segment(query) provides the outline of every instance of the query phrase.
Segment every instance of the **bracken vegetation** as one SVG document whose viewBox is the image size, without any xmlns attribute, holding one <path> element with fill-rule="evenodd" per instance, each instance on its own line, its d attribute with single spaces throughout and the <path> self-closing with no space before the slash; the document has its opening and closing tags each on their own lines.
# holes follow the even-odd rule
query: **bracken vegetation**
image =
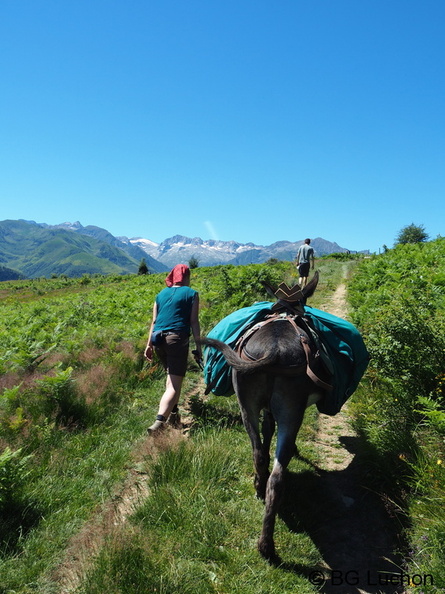
<svg viewBox="0 0 445 594">
<path fill-rule="evenodd" d="M 374 459 L 375 488 L 391 490 L 405 522 L 408 547 L 405 552 L 410 573 L 434 575 L 435 587 L 429 586 L 428 592 L 442 592 L 445 587 L 445 573 L 443 563 L 445 552 L 445 391 L 445 240 L 440 238 L 432 242 L 400 245 L 377 258 L 365 261 L 356 270 L 349 289 L 350 300 L 355 312 L 355 320 L 362 330 L 372 358 L 367 375 L 366 389 L 361 390 L 361 399 L 354 399 L 352 405 L 357 427 L 378 452 L 378 465 Z M 417 587 L 412 590 L 423 591 L 422 586 Z"/>
<path fill-rule="evenodd" d="M 276 524 L 281 554 L 287 565 L 282 569 L 272 567 L 260 559 L 255 548 L 263 505 L 253 498 L 251 453 L 234 398 L 203 399 L 199 370 L 191 359 L 184 392 L 191 393 L 189 438 L 138 453 L 138 444 L 145 443 L 145 428 L 151 424 L 164 383 L 164 374 L 158 364 L 147 365 L 142 356 L 154 297 L 163 286 L 164 274 L 133 276 L 85 276 L 81 279 L 57 278 L 3 282 L 0 290 L 0 593 L 60 592 L 60 565 L 66 562 L 65 549 L 105 502 L 115 499 L 130 468 L 147 476 L 150 495 L 123 526 L 104 528 L 105 543 L 94 562 L 72 586 L 72 591 L 94 593 L 176 592 L 307 593 L 318 591 L 307 579 L 309 571 L 321 563 L 321 555 L 288 502 L 287 521 Z M 355 271 L 349 287 L 356 323 L 363 329 L 373 360 L 364 386 L 350 405 L 358 428 L 378 455 L 374 459 L 375 488 L 393 494 L 404 520 L 410 547 L 404 554 L 413 570 L 434 573 L 438 585 L 443 579 L 443 514 L 444 378 L 443 374 L 445 269 L 443 241 L 400 247 L 376 258 L 350 262 Z M 192 271 L 192 286 L 201 293 L 201 329 L 205 334 L 220 319 L 234 310 L 268 298 L 259 281 L 295 283 L 296 271 L 290 262 L 199 268 Z M 299 440 L 304 459 L 292 460 L 290 471 L 310 476 L 318 456 L 312 442 L 318 419 L 314 407 L 308 411 Z M 322 281 L 311 305 L 322 308 L 337 287 L 347 263 L 329 257 L 318 262 Z"/>
</svg>

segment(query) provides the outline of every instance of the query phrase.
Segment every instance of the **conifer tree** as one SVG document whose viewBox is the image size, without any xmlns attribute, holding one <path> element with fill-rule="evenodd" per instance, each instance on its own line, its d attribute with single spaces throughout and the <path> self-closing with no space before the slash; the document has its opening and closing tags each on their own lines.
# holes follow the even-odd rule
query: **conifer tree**
<svg viewBox="0 0 445 594">
<path fill-rule="evenodd" d="M 189 267 L 191 270 L 199 267 L 199 260 L 193 255 L 190 259 L 188 263 Z"/>
<path fill-rule="evenodd" d="M 140 264 L 139 263 L 138 275 L 145 275 L 149 273 L 149 270 L 144 257 L 143 259 L 142 257 Z"/>
</svg>

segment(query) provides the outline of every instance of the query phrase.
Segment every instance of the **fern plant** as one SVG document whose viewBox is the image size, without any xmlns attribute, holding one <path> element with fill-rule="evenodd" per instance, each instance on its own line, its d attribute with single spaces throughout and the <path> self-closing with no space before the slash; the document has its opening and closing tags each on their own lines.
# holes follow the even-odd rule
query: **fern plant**
<svg viewBox="0 0 445 594">
<path fill-rule="evenodd" d="M 25 480 L 29 473 L 26 467 L 31 456 L 22 456 L 22 450 L 20 449 L 13 451 L 7 446 L 0 455 L 0 515 L 13 504 L 21 499 L 23 485 Z"/>
</svg>

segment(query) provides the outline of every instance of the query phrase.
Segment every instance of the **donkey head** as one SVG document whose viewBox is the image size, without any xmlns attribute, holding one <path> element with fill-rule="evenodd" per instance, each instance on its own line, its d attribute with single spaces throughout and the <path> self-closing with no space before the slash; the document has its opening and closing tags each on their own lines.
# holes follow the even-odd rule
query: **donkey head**
<svg viewBox="0 0 445 594">
<path fill-rule="evenodd" d="M 290 308 L 301 307 L 306 304 L 306 300 L 314 294 L 319 281 L 319 272 L 317 270 L 312 279 L 306 286 L 302 288 L 297 284 L 290 288 L 286 283 L 281 283 L 277 288 L 264 281 L 261 281 L 262 285 L 270 295 L 277 299 L 279 303 L 283 305 L 287 304 Z"/>
</svg>

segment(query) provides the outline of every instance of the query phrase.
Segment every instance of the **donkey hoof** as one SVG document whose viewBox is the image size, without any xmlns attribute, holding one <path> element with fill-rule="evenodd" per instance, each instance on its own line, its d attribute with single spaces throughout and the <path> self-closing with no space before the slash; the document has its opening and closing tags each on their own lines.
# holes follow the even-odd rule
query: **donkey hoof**
<svg viewBox="0 0 445 594">
<path fill-rule="evenodd" d="M 264 503 L 266 498 L 266 494 L 265 490 L 261 490 L 257 489 L 256 492 L 256 498 L 263 502 Z"/>
<path fill-rule="evenodd" d="M 274 542 L 267 541 L 260 539 L 258 542 L 258 548 L 259 552 L 263 558 L 271 562 L 276 561 L 277 557 L 275 549 Z"/>
<path fill-rule="evenodd" d="M 254 485 L 256 493 L 256 497 L 260 500 L 264 502 L 266 498 L 267 480 L 267 478 L 265 481 L 259 480 L 255 480 L 255 481 Z"/>
</svg>

